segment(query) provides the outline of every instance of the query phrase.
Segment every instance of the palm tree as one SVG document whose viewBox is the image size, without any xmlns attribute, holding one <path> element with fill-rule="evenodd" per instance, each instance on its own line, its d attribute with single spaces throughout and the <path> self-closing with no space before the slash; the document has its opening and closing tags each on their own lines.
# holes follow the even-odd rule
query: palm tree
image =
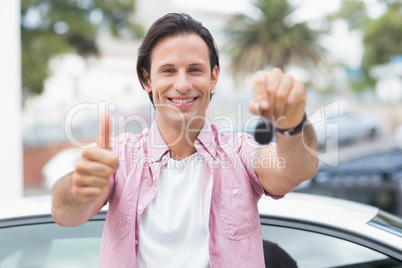
<svg viewBox="0 0 402 268">
<path fill-rule="evenodd" d="M 236 78 L 242 77 L 268 66 L 283 68 L 290 63 L 302 66 L 313 66 L 317 64 L 321 61 L 320 55 L 325 51 L 317 42 L 319 32 L 312 30 L 304 23 L 299 23 L 293 24 L 289 22 L 289 16 L 293 11 L 293 9 L 286 0 L 255 0 L 254 4 L 259 12 L 253 17 L 243 14 L 237 14 L 230 20 L 228 25 L 229 41 L 229 53 L 232 58 L 232 69 L 233 73 Z"/>
</svg>

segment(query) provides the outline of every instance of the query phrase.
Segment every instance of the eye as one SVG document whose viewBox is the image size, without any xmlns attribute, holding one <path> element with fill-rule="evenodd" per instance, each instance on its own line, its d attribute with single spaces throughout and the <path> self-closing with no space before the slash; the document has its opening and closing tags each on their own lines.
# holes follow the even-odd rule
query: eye
<svg viewBox="0 0 402 268">
<path fill-rule="evenodd" d="M 191 67 L 190 72 L 195 73 L 201 72 L 203 71 L 199 68 L 192 68 Z"/>
<path fill-rule="evenodd" d="M 162 73 L 169 74 L 174 72 L 174 70 L 172 69 L 164 69 L 163 68 Z"/>
</svg>

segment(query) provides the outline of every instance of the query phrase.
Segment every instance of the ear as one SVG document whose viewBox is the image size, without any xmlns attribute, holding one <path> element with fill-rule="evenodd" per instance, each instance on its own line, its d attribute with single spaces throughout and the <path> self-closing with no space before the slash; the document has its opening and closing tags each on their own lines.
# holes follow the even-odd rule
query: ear
<svg viewBox="0 0 402 268">
<path fill-rule="evenodd" d="M 147 82 L 145 83 L 146 82 L 141 82 L 141 83 L 143 86 L 146 92 L 150 93 L 152 90 L 151 82 L 150 77 L 150 76 L 146 70 L 145 68 L 141 68 L 143 74 L 144 80 Z"/>
<path fill-rule="evenodd" d="M 216 65 L 212 71 L 211 76 L 210 87 L 210 91 L 214 90 L 216 86 L 218 79 L 219 75 L 219 71 L 217 66 Z"/>
</svg>

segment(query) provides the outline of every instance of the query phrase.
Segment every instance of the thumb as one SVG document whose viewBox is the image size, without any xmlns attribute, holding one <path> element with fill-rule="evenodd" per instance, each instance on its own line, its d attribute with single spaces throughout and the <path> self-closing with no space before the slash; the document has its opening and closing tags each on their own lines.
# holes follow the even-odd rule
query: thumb
<svg viewBox="0 0 402 268">
<path fill-rule="evenodd" d="M 100 117 L 99 126 L 99 145 L 101 148 L 110 149 L 110 137 L 112 129 L 111 126 L 110 122 L 110 118 L 109 114 L 105 113 Z"/>
</svg>

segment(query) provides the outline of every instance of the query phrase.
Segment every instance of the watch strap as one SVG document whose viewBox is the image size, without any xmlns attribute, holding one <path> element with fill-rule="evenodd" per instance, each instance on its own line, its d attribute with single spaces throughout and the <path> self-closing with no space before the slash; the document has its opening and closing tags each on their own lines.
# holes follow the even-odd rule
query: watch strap
<svg viewBox="0 0 402 268">
<path fill-rule="evenodd" d="M 307 125 L 306 126 L 307 118 L 306 113 L 304 113 L 304 116 L 300 124 L 295 127 L 296 128 L 290 129 L 285 130 L 276 128 L 276 132 L 281 134 L 287 137 L 291 137 L 298 134 L 302 132 Z"/>
</svg>

